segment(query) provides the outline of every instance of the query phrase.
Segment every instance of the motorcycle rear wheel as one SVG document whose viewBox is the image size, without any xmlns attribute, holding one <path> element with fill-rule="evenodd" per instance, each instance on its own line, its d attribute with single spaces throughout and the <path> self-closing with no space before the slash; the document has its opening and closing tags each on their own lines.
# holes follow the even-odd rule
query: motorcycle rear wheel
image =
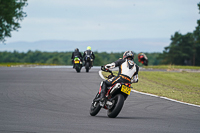
<svg viewBox="0 0 200 133">
<path fill-rule="evenodd" d="M 79 73 L 81 69 L 80 64 L 75 64 L 75 68 L 77 72 L 78 73 Z"/>
<path fill-rule="evenodd" d="M 86 68 L 86 72 L 89 72 L 89 62 L 86 62 L 85 67 Z"/>
<path fill-rule="evenodd" d="M 115 96 L 112 102 L 114 103 L 113 107 L 110 109 L 108 109 L 107 113 L 108 117 L 113 118 L 117 117 L 117 116 L 120 112 L 123 106 L 124 102 L 124 96 L 121 94 L 119 94 Z"/>
</svg>

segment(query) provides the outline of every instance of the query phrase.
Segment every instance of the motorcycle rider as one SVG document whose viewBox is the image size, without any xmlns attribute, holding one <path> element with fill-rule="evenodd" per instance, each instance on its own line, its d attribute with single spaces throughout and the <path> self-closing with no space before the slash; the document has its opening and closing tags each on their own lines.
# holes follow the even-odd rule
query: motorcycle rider
<svg viewBox="0 0 200 133">
<path fill-rule="evenodd" d="M 101 94 L 99 99 L 102 103 L 105 99 L 105 95 L 107 92 L 107 87 L 110 87 L 117 83 L 122 83 L 120 82 L 127 83 L 137 83 L 138 81 L 138 75 L 139 67 L 135 64 L 133 60 L 134 58 L 134 53 L 131 51 L 126 51 L 123 55 L 123 59 L 120 59 L 110 64 L 105 65 L 104 68 L 105 69 L 112 69 L 116 67 L 119 67 L 119 71 L 118 76 L 115 77 L 101 82 Z"/>
<path fill-rule="evenodd" d="M 86 62 L 86 58 L 85 58 L 88 54 L 90 56 L 92 60 L 91 63 L 91 68 L 93 65 L 93 60 L 95 59 L 95 55 L 94 54 L 91 50 L 91 48 L 92 47 L 88 46 L 86 52 L 85 50 L 83 56 L 84 62 Z M 84 63 L 84 67 L 85 65 L 87 63 Z"/>
<path fill-rule="evenodd" d="M 140 52 L 138 55 L 138 61 L 143 64 L 143 65 L 148 66 L 148 59 L 146 55 L 144 53 Z"/>
<path fill-rule="evenodd" d="M 80 53 L 78 48 L 76 48 L 72 54 L 71 59 L 72 59 L 73 69 L 75 67 L 74 60 L 75 57 L 78 57 L 81 61 L 80 65 L 81 63 L 81 68 L 82 66 L 82 54 Z"/>
</svg>

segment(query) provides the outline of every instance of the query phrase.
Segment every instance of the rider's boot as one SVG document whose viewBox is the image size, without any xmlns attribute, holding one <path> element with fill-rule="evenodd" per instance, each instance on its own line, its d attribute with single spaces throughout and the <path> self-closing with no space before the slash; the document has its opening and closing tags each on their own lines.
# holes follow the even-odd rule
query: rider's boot
<svg viewBox="0 0 200 133">
<path fill-rule="evenodd" d="M 100 97 L 99 99 L 101 99 L 99 100 L 103 102 L 105 99 L 105 92 L 101 92 Z"/>
<path fill-rule="evenodd" d="M 93 67 L 93 60 L 91 63 L 91 67 Z"/>
<path fill-rule="evenodd" d="M 104 92 L 101 92 L 100 96 L 99 101 L 101 107 L 104 107 L 105 103 L 105 97 L 106 99 L 105 94 Z"/>
<path fill-rule="evenodd" d="M 105 101 L 106 95 L 105 97 L 106 92 L 106 88 L 107 88 L 105 83 L 104 81 L 101 87 L 102 91 L 101 89 L 100 99 L 99 97 L 100 101 L 104 102 L 102 101 Z"/>
<path fill-rule="evenodd" d="M 100 97 L 95 100 L 97 101 L 101 101 L 101 102 L 105 101 L 106 95 L 105 97 L 106 91 L 106 85 L 104 81 L 101 87 L 101 90 Z"/>
</svg>

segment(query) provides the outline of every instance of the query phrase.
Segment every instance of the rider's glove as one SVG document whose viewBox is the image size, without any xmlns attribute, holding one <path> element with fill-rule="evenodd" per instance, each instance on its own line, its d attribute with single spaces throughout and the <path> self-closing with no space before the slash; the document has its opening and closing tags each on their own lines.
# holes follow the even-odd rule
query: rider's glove
<svg viewBox="0 0 200 133">
<path fill-rule="evenodd" d="M 107 69 L 110 69 L 115 68 L 115 63 L 113 63 L 105 65 L 106 70 Z"/>
<path fill-rule="evenodd" d="M 110 79 L 114 76 L 112 75 L 108 75 L 107 78 Z"/>
<path fill-rule="evenodd" d="M 131 83 L 137 83 L 138 81 L 138 75 L 136 75 L 134 76 L 133 77 L 131 80 Z"/>
</svg>

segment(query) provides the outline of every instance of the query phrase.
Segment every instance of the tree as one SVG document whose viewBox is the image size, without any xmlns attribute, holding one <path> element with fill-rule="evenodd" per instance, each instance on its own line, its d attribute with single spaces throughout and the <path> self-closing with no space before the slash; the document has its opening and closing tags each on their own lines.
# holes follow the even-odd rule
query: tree
<svg viewBox="0 0 200 133">
<path fill-rule="evenodd" d="M 27 6 L 27 0 L 0 0 L 0 42 L 5 42 L 5 37 L 11 37 L 11 31 L 14 31 L 20 28 L 19 20 L 20 21 L 22 21 L 24 17 L 26 17 L 27 16 L 25 12 L 23 12 L 23 7 Z"/>
<path fill-rule="evenodd" d="M 197 22 L 198 26 L 196 28 L 194 32 L 194 41 L 193 45 L 194 55 L 193 56 L 194 64 L 199 65 L 200 65 L 200 57 L 199 59 L 200 55 L 200 20 L 197 20 Z M 200 14 L 200 3 L 198 3 L 199 12 Z"/>
<path fill-rule="evenodd" d="M 197 52 L 193 50 L 194 44 L 194 38 L 193 33 L 188 33 L 184 35 L 180 34 L 179 32 L 175 32 L 174 36 L 171 36 L 171 41 L 170 46 L 164 48 L 166 49 L 163 51 L 163 55 L 160 56 L 163 58 L 162 63 L 165 64 L 185 65 L 192 65 L 194 52 Z"/>
<path fill-rule="evenodd" d="M 166 47 L 162 54 L 160 55 L 160 59 L 162 59 L 162 64 L 167 64 L 184 65 L 194 65 L 192 66 L 200 65 L 200 58 L 197 57 L 200 57 L 200 20 L 196 20 L 198 25 L 193 33 L 188 33 L 184 35 L 180 34 L 179 32 L 175 32 L 174 36 L 171 36 L 171 41 L 170 46 Z M 200 11 L 200 3 L 198 3 L 198 7 Z"/>
</svg>

